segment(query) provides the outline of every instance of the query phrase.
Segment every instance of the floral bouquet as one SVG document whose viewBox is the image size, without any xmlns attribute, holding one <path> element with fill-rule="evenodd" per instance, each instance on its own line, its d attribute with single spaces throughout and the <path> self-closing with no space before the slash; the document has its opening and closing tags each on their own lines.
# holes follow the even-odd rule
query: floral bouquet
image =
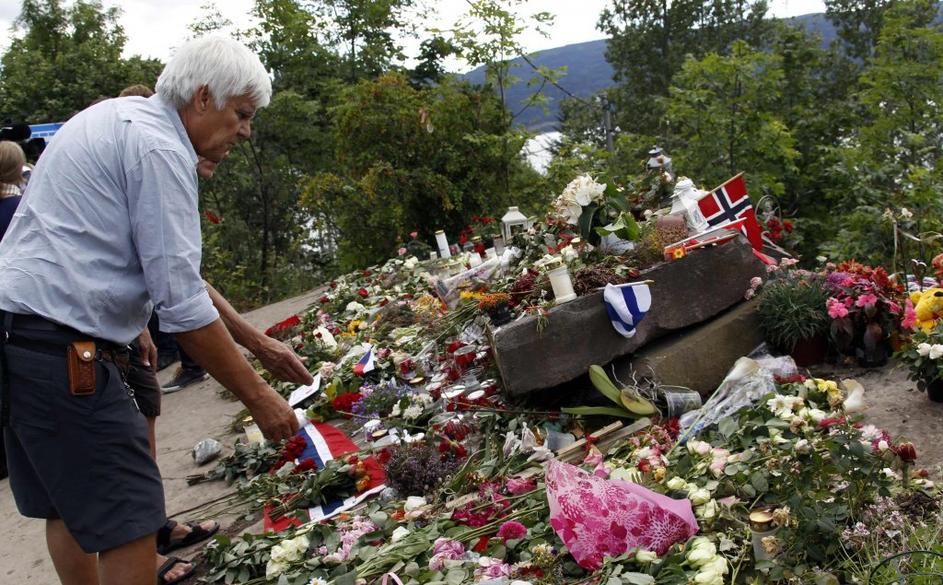
<svg viewBox="0 0 943 585">
<path fill-rule="evenodd" d="M 827 309 L 832 320 L 831 337 L 839 352 L 846 355 L 857 355 L 860 364 L 867 366 L 877 366 L 886 363 L 888 352 L 888 338 L 898 325 L 901 313 L 903 288 L 891 280 L 883 268 L 874 268 L 852 261 L 841 264 L 827 274 L 826 289 L 829 294 Z"/>
<path fill-rule="evenodd" d="M 935 401 L 943 401 L 943 325 L 939 325 L 929 332 L 921 330 L 916 331 L 913 335 L 912 343 L 894 355 L 902 364 L 906 364 L 909 370 L 908 378 L 916 383 L 918 388 L 922 391 L 927 391 L 929 397 Z"/>
<path fill-rule="evenodd" d="M 603 236 L 613 235 L 624 240 L 636 240 L 639 236 L 639 229 L 631 212 L 627 199 L 611 184 L 598 183 L 588 175 L 582 175 L 573 180 L 553 203 L 554 217 L 568 225 L 577 227 L 583 239 L 597 245 Z"/>
</svg>

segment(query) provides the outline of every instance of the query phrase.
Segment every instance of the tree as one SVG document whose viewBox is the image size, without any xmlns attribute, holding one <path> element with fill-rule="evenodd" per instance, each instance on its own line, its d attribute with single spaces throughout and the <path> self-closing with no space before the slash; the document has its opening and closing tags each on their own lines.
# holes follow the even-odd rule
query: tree
<svg viewBox="0 0 943 585">
<path fill-rule="evenodd" d="M 317 216 L 332 210 L 339 230 L 339 258 L 342 270 L 358 267 L 385 259 L 410 231 L 417 230 L 422 238 L 431 241 L 436 228 L 456 233 L 472 214 L 486 214 L 500 209 L 510 202 L 526 204 L 504 188 L 504 166 L 503 139 L 508 131 L 504 107 L 490 90 L 473 88 L 450 80 L 434 87 L 414 88 L 403 75 L 390 74 L 371 81 L 365 80 L 346 91 L 333 113 L 337 146 L 335 171 L 314 175 L 305 189 L 304 204 Z M 512 177 L 524 171 L 519 161 L 513 168 Z M 522 143 L 512 145 L 517 153 Z"/>
<path fill-rule="evenodd" d="M 764 19 L 767 8 L 765 0 L 744 1 L 664 0 L 611 0 L 600 16 L 598 28 L 610 36 L 606 57 L 613 67 L 617 87 L 610 92 L 610 99 L 617 107 L 616 123 L 622 130 L 642 134 L 667 136 L 669 129 L 664 122 L 663 102 L 657 98 L 667 97 L 673 76 L 679 71 L 689 54 L 697 58 L 712 52 L 725 55 L 734 40 L 745 40 L 754 46 L 762 46 L 770 26 Z"/>
<path fill-rule="evenodd" d="M 0 116 L 35 122 L 63 121 L 101 96 L 114 97 L 125 87 L 138 83 L 153 86 L 161 69 L 160 61 L 135 57 L 124 59 L 122 53 L 126 40 L 123 29 L 118 22 L 118 8 L 104 9 L 99 1 L 80 0 L 69 6 L 64 6 L 60 0 L 24 0 L 21 12 L 13 27 L 23 35 L 14 39 L 0 61 Z"/>
<path fill-rule="evenodd" d="M 837 34 L 849 56 L 863 64 L 867 59 L 871 57 L 880 38 L 885 21 L 885 15 L 890 8 L 901 3 L 900 0 L 825 0 L 826 16 L 836 28 Z M 921 12 L 919 19 L 926 25 L 938 15 L 938 2 L 917 2 Z"/>
<path fill-rule="evenodd" d="M 398 43 L 397 34 L 410 34 L 410 10 L 414 8 L 414 0 L 311 0 L 309 7 L 324 38 L 323 42 L 340 54 L 346 54 L 346 78 L 348 82 L 354 82 L 364 77 L 375 77 L 389 70 L 394 62 L 403 58 L 402 48 Z"/>
<path fill-rule="evenodd" d="M 784 190 L 783 174 L 792 169 L 796 155 L 793 136 L 780 117 L 783 70 L 778 56 L 751 49 L 742 41 L 735 41 L 728 57 L 712 53 L 701 59 L 689 58 L 676 76 L 665 106 L 668 117 L 672 120 L 675 140 L 669 145 L 677 172 L 690 176 L 711 189 L 733 175 L 745 170 L 750 192 L 758 196 L 766 192 L 781 196 Z"/>
</svg>

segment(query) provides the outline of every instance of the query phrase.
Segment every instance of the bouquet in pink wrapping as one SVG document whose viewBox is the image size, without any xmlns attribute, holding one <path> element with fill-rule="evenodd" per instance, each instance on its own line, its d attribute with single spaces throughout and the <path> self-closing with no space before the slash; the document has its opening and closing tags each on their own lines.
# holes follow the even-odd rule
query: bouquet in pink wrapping
<svg viewBox="0 0 943 585">
<path fill-rule="evenodd" d="M 546 483 L 550 514 L 550 524 L 580 566 L 588 570 L 597 570 L 606 556 L 615 557 L 635 548 L 653 551 L 662 556 L 673 544 L 685 541 L 699 530 L 689 500 L 675 500 L 627 481 L 603 479 L 574 466 L 554 460 L 546 462 Z"/>
</svg>

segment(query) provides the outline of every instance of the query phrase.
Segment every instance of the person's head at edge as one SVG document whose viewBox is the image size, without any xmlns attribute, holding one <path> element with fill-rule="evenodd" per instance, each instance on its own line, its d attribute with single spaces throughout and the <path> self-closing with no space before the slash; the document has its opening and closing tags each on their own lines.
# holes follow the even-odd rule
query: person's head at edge
<svg viewBox="0 0 943 585">
<path fill-rule="evenodd" d="M 14 185 L 18 187 L 22 185 L 23 181 L 23 171 L 26 161 L 25 155 L 22 149 L 17 143 L 9 141 L 2 141 L 0 144 L 0 184 L 7 184 Z"/>
<path fill-rule="evenodd" d="M 148 98 L 154 95 L 154 91 L 148 86 L 141 84 L 137 84 L 126 87 L 119 93 L 118 97 L 130 97 L 134 96 L 139 97 Z"/>
<path fill-rule="evenodd" d="M 249 139 L 251 132 L 251 121 L 257 109 L 267 106 L 271 96 L 271 81 L 264 67 L 256 55 L 243 45 L 232 39 L 212 36 L 193 40 L 180 47 L 161 73 L 156 85 L 156 93 L 169 102 L 177 109 L 195 152 L 200 156 L 216 163 L 225 158 L 238 139 Z"/>
</svg>

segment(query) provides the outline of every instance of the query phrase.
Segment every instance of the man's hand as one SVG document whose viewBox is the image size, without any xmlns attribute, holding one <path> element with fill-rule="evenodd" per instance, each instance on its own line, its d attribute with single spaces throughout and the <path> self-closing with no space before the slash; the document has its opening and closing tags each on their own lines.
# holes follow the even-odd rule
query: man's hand
<svg viewBox="0 0 943 585">
<path fill-rule="evenodd" d="M 259 359 L 265 369 L 275 376 L 279 380 L 298 384 L 308 385 L 313 382 L 313 377 L 308 371 L 299 357 L 285 344 L 279 341 L 263 335 L 254 352 L 255 357 Z"/>
<path fill-rule="evenodd" d="M 157 362 L 157 349 L 147 328 L 145 328 L 139 336 L 138 343 L 141 360 L 154 371 L 156 372 Z"/>
<path fill-rule="evenodd" d="M 247 405 L 256 423 L 266 438 L 274 441 L 291 438 L 297 431 L 300 425 L 293 410 L 284 399 L 273 390 L 269 388 L 266 392 L 260 394 L 252 403 Z"/>
</svg>

